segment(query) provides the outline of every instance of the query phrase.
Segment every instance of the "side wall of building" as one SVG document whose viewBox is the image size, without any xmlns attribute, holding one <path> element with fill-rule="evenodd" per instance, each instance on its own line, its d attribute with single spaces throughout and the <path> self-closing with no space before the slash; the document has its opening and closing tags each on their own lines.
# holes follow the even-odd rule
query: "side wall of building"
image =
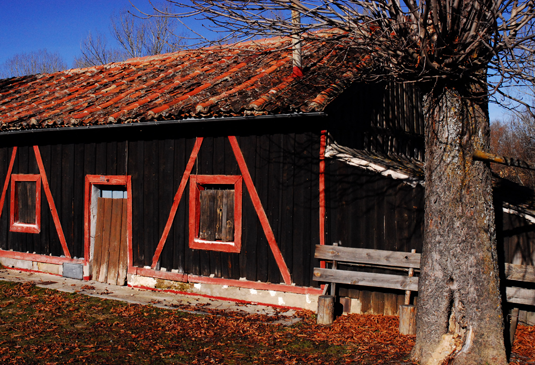
<svg viewBox="0 0 535 365">
<path fill-rule="evenodd" d="M 33 146 L 38 146 L 65 240 L 72 257 L 84 257 L 84 184 L 86 175 L 126 175 L 131 176 L 132 212 L 132 243 L 133 265 L 137 267 L 150 266 L 170 213 L 176 193 L 197 138 L 204 138 L 191 174 L 206 175 L 242 175 L 227 135 L 235 135 L 249 173 L 280 251 L 295 284 L 299 286 L 318 285 L 312 282 L 313 248 L 319 241 L 319 156 L 320 130 L 309 122 L 302 128 L 288 128 L 288 123 L 274 122 L 264 127 L 247 122 L 224 126 L 220 123 L 203 123 L 185 125 L 47 132 L 0 137 L 2 144 L 0 151 L 0 174 L 3 187 L 14 147 L 18 147 L 12 170 L 12 174 L 40 174 Z M 243 219 L 241 252 L 233 253 L 190 249 L 188 243 L 189 185 L 185 189 L 160 257 L 159 266 L 167 271 L 212 277 L 278 283 L 282 282 L 281 272 L 270 247 L 248 190 L 243 182 Z M 11 183 L 7 181 L 4 204 L 0 221 L 0 249 L 56 256 L 64 254 L 44 192 L 41 201 L 41 232 L 37 234 L 13 232 L 9 229 Z"/>
</svg>

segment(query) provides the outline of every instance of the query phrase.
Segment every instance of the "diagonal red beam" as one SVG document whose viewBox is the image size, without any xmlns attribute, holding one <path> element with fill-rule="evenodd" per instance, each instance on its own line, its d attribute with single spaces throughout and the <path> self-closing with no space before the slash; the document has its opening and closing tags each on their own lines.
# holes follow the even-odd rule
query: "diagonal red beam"
<svg viewBox="0 0 535 365">
<path fill-rule="evenodd" d="M 179 187 L 175 196 L 173 204 L 165 227 L 163 233 L 153 257 L 151 268 L 154 269 L 156 266 L 166 241 L 174 219 L 182 196 L 188 181 L 191 172 L 194 166 L 194 164 L 203 141 L 203 137 L 197 137 L 196 141 L 191 154 Z"/>
<path fill-rule="evenodd" d="M 57 210 L 56 209 L 53 199 L 49 186 L 46 174 L 40 153 L 39 147 L 36 144 L 33 148 L 42 180 L 42 184 L 49 206 L 53 219 L 65 257 L 71 258 L 70 252 L 69 252 Z"/>
<path fill-rule="evenodd" d="M 2 213 L 5 199 L 6 192 L 9 185 L 10 178 L 12 171 L 16 155 L 17 150 L 17 146 L 13 147 L 12 154 L 9 166 L 4 185 L 2 193 L 0 200 L 0 218 Z"/>
<path fill-rule="evenodd" d="M 248 191 L 263 229 L 272 252 L 279 268 L 285 284 L 290 285 L 291 283 L 291 276 L 274 236 L 273 232 L 253 182 L 242 153 L 235 136 L 228 136 L 229 140 L 234 153 Z"/>
</svg>

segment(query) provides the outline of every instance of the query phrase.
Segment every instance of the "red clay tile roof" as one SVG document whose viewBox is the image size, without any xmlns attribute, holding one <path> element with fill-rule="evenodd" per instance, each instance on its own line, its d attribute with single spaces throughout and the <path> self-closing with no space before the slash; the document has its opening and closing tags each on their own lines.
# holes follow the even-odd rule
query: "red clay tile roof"
<svg viewBox="0 0 535 365">
<path fill-rule="evenodd" d="M 354 81 L 359 60 L 316 41 L 303 44 L 304 77 L 298 78 L 292 76 L 291 49 L 287 38 L 275 38 L 257 42 L 240 43 L 228 46 L 206 48 L 135 59 L 84 69 L 75 69 L 49 74 L 36 75 L 0 80 L 0 131 L 55 127 L 66 127 L 194 118 L 261 115 L 323 111 L 329 103 Z"/>
</svg>

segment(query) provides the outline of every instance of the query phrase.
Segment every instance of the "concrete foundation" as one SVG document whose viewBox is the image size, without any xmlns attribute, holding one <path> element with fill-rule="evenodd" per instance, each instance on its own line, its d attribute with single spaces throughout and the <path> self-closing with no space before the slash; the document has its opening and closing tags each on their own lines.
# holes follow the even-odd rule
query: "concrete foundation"
<svg viewBox="0 0 535 365">
<path fill-rule="evenodd" d="M 285 307 L 308 309 L 308 310 L 317 311 L 318 299 L 319 295 L 313 294 L 300 294 L 271 290 L 262 290 L 215 284 L 187 283 L 175 281 L 159 279 L 144 276 L 128 274 L 128 285 L 134 287 L 140 287 L 153 288 L 159 290 L 167 290 L 217 298 L 227 298 L 234 301 L 241 301 L 256 304 L 261 304 Z M 77 279 L 88 278 L 91 272 L 91 265 L 74 264 L 52 264 L 0 257 L 0 263 L 7 268 L 26 270 L 52 274 Z"/>
<path fill-rule="evenodd" d="M 9 268 L 17 268 L 27 270 L 34 270 L 32 261 L 23 260 L 15 259 L 0 257 L 0 262 L 4 267 Z"/>
<path fill-rule="evenodd" d="M 243 288 L 224 285 L 193 283 L 185 283 L 167 280 L 158 279 L 136 275 L 128 274 L 128 284 L 132 286 L 146 287 L 164 290 L 172 290 L 194 294 L 235 300 L 254 303 L 296 308 L 300 308 L 315 311 L 317 310 L 317 302 L 319 295 L 309 294 L 300 294 L 269 290 L 262 290 Z"/>
</svg>

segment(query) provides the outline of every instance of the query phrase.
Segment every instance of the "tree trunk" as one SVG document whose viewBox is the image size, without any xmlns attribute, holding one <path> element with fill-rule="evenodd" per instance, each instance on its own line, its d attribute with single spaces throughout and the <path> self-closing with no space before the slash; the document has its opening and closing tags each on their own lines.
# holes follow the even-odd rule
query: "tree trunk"
<svg viewBox="0 0 535 365">
<path fill-rule="evenodd" d="M 494 210 L 492 200 L 491 169 L 484 163 L 472 159 L 473 149 L 488 150 L 489 137 L 488 103 L 486 97 L 480 97 L 479 86 L 468 83 L 456 88 L 437 85 L 426 97 L 425 236 L 422 258 L 422 271 L 419 281 L 417 331 L 416 343 L 411 356 L 422 364 L 507 364 L 503 330 L 503 315 L 500 296 Z"/>
</svg>

